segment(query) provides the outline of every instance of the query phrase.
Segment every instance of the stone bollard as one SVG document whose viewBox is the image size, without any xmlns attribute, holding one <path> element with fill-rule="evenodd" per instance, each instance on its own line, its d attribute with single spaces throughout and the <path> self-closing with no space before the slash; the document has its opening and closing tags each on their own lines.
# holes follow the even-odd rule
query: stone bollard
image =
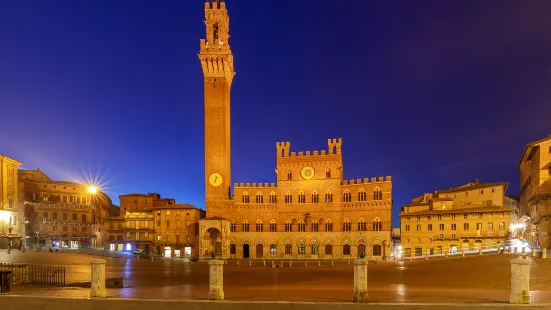
<svg viewBox="0 0 551 310">
<path fill-rule="evenodd" d="M 367 285 L 368 277 L 367 279 L 368 273 L 368 262 L 365 260 L 354 260 L 354 291 L 353 302 L 358 303 L 367 303 L 368 301 Z"/>
<path fill-rule="evenodd" d="M 537 256 L 536 250 L 537 249 L 533 248 L 531 250 L 531 256 L 534 258 L 538 257 Z"/>
<path fill-rule="evenodd" d="M 275 262 L 276 261 L 272 260 L 272 268 L 275 268 Z"/>
<path fill-rule="evenodd" d="M 409 262 L 412 262 L 413 258 L 413 256 L 410 256 L 409 258 Z"/>
<path fill-rule="evenodd" d="M 265 268 L 266 265 L 265 258 L 263 261 L 263 265 Z"/>
<path fill-rule="evenodd" d="M 223 283 L 223 270 L 224 260 L 209 260 L 209 268 L 210 284 L 208 296 L 208 300 L 224 300 Z"/>
<path fill-rule="evenodd" d="M 509 299 L 509 303 L 516 304 L 526 304 L 530 303 L 529 285 L 530 279 L 530 270 L 531 260 L 525 257 L 526 256 L 523 256 L 511 259 L 511 290 Z"/>
<path fill-rule="evenodd" d="M 429 259 L 429 255 L 427 253 L 425 256 L 425 260 L 428 260 Z M 378 259 L 377 262 L 378 264 Z"/>
<path fill-rule="evenodd" d="M 309 266 L 307 265 L 307 261 L 305 261 L 305 267 Z"/>
<path fill-rule="evenodd" d="M 349 259 L 348 261 L 348 265 L 351 265 L 351 261 Z"/>
<path fill-rule="evenodd" d="M 465 257 L 465 251 L 462 251 L 462 257 Z"/>
<path fill-rule="evenodd" d="M 252 266 L 252 263 L 250 259 L 249 260 L 249 266 Z"/>
<path fill-rule="evenodd" d="M 477 254 L 482 255 L 482 249 L 479 249 L 479 253 Z"/>
<path fill-rule="evenodd" d="M 126 261 L 128 258 L 128 254 L 126 254 L 125 257 Z"/>
<path fill-rule="evenodd" d="M 546 259 L 547 257 L 547 253 L 546 248 L 542 248 L 542 259 Z"/>
<path fill-rule="evenodd" d="M 318 267 L 321 266 L 321 261 L 318 261 Z"/>
<path fill-rule="evenodd" d="M 292 267 L 292 260 L 290 260 L 289 263 L 289 267 Z"/>
<path fill-rule="evenodd" d="M 95 259 L 90 262 L 91 266 L 91 286 L 90 297 L 106 297 L 106 281 L 105 277 L 106 273 L 105 268 L 106 261 L 101 259 Z"/>
<path fill-rule="evenodd" d="M 524 246 L 521 250 L 521 254 L 524 255 L 526 254 L 526 249 Z"/>
<path fill-rule="evenodd" d="M 236 265 L 240 266 L 239 265 L 239 258 L 236 263 Z"/>
<path fill-rule="evenodd" d="M 153 260 L 154 262 L 154 256 L 150 256 L 152 262 Z"/>
<path fill-rule="evenodd" d="M 334 262 L 332 258 L 331 265 L 332 266 L 334 266 Z"/>
<path fill-rule="evenodd" d="M 137 257 L 138 261 L 140 259 L 140 255 L 138 253 Z"/>
</svg>

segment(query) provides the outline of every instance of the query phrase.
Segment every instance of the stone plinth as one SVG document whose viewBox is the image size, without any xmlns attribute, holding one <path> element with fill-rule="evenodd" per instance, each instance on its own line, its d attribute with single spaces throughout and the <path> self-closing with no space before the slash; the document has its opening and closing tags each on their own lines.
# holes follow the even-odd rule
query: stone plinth
<svg viewBox="0 0 551 310">
<path fill-rule="evenodd" d="M 529 287 L 530 279 L 530 270 L 531 260 L 525 256 L 520 256 L 522 257 L 515 258 L 511 260 L 511 290 L 509 299 L 509 303 L 518 304 L 528 304 L 530 301 Z"/>
<path fill-rule="evenodd" d="M 354 292 L 353 301 L 356 303 L 367 303 L 369 297 L 367 292 L 368 270 L 368 262 L 365 260 L 354 260 Z"/>
<path fill-rule="evenodd" d="M 547 258 L 547 253 L 546 248 L 542 248 L 542 258 Z"/>
<path fill-rule="evenodd" d="M 209 260 L 209 271 L 210 283 L 208 297 L 209 300 L 224 300 L 223 283 L 223 270 L 224 260 Z"/>
<path fill-rule="evenodd" d="M 106 273 L 105 268 L 106 261 L 101 259 L 95 259 L 90 262 L 91 266 L 91 286 L 90 297 L 106 297 L 106 285 L 105 287 L 106 282 L 105 277 Z"/>
</svg>

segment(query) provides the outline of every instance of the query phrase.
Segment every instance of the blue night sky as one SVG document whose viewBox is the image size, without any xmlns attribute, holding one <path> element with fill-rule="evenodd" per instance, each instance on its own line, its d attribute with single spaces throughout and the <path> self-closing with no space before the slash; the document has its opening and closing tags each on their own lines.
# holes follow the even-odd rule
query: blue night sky
<svg viewBox="0 0 551 310">
<path fill-rule="evenodd" d="M 229 1 L 231 40 L 237 71 L 232 90 L 232 177 L 235 182 L 273 182 L 277 141 L 291 141 L 291 151 L 318 150 L 327 148 L 327 138 L 342 137 L 345 179 L 392 175 L 395 204 L 394 226 L 398 226 L 398 208 L 423 192 L 447 188 L 474 180 L 510 182 L 508 193 L 515 194 L 520 190 L 516 166 L 525 144 L 551 134 L 551 1 L 295 1 Z M 204 37 L 204 1 L 72 0 L 4 0 L 0 2 L 0 153 L 24 161 L 23 169 L 40 168 L 54 179 L 82 180 L 89 170 L 108 181 L 105 189 L 117 204 L 119 194 L 153 192 L 204 208 L 203 88 L 201 67 L 198 60 L 199 40 Z"/>
</svg>

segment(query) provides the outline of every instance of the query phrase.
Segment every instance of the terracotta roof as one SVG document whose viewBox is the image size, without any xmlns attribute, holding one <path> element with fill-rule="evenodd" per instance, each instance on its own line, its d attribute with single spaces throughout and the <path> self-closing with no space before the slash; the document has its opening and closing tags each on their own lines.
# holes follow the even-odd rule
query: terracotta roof
<svg viewBox="0 0 551 310">
<path fill-rule="evenodd" d="M 438 193 L 447 193 L 464 191 L 489 187 L 498 186 L 502 186 L 506 187 L 508 186 L 508 182 L 497 182 L 495 183 L 487 183 L 475 184 L 471 186 L 458 187 L 449 189 L 450 190 L 438 190 L 434 193 L 440 194 Z"/>
<path fill-rule="evenodd" d="M 498 212 L 510 212 L 511 210 L 507 208 L 495 206 L 489 207 L 478 206 L 480 207 L 459 208 L 455 209 L 433 210 L 425 210 L 417 211 L 409 213 L 403 213 L 398 216 L 406 216 L 427 215 L 433 215 L 452 214 L 475 213 Z"/>
</svg>

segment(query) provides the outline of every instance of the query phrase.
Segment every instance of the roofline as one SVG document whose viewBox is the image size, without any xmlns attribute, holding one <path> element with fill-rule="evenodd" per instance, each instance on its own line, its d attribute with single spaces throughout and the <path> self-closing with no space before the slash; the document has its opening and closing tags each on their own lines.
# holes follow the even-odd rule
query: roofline
<svg viewBox="0 0 551 310">
<path fill-rule="evenodd" d="M 493 183 L 482 183 L 476 184 L 474 185 L 478 188 L 482 188 L 496 186 L 501 185 L 499 186 L 504 186 L 504 190 L 505 192 L 509 184 L 509 182 L 495 182 Z M 474 186 L 467 186 L 465 187 L 457 187 L 447 190 L 439 190 L 435 191 L 435 194 L 438 193 L 459 192 L 458 191 L 470 190 L 468 189 Z"/>
<path fill-rule="evenodd" d="M 5 155 L 1 154 L 0 153 L 0 158 L 2 158 L 8 160 L 8 161 L 16 163 L 18 166 L 23 164 L 23 162 L 17 160 Z"/>
<path fill-rule="evenodd" d="M 517 171 L 520 171 L 520 167 L 526 154 L 528 149 L 530 149 L 535 146 L 546 141 L 551 139 L 551 134 L 545 138 L 529 143 L 526 145 L 521 156 L 519 163 L 517 166 Z"/>
</svg>

